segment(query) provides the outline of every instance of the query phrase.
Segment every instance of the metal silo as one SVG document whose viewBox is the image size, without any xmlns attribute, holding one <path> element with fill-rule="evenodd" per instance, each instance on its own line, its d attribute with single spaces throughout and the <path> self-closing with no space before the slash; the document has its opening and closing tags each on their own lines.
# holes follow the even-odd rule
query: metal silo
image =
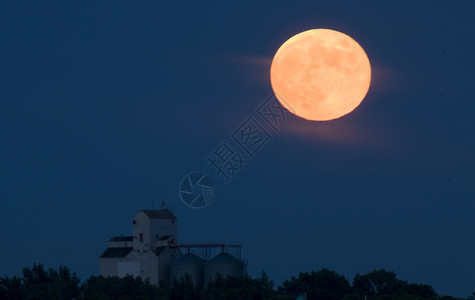
<svg viewBox="0 0 475 300">
<path fill-rule="evenodd" d="M 170 267 L 170 278 L 172 282 L 175 278 L 178 280 L 186 274 L 189 274 L 194 284 L 203 283 L 203 270 L 204 260 L 192 253 L 188 253 L 173 262 Z"/>
<path fill-rule="evenodd" d="M 209 280 L 215 280 L 217 273 L 221 274 L 225 278 L 230 275 L 234 276 L 238 276 L 243 275 L 244 269 L 244 263 L 240 260 L 228 253 L 222 252 L 204 264 L 204 281 L 205 285 Z"/>
</svg>

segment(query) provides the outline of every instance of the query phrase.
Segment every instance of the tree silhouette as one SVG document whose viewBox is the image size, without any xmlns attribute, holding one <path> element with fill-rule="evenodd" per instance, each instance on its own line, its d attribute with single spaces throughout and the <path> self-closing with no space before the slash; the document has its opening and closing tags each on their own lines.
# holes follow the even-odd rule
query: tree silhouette
<svg viewBox="0 0 475 300">
<path fill-rule="evenodd" d="M 248 275 L 224 277 L 220 275 L 205 284 L 195 285 L 189 275 L 169 283 L 163 282 L 158 286 L 150 284 L 148 280 L 143 281 L 140 277 L 126 276 L 121 278 L 117 277 L 91 276 L 81 285 L 79 278 L 66 267 L 61 266 L 56 270 L 51 268 L 47 270 L 40 264 L 34 264 L 32 268 L 23 268 L 21 277 L 14 276 L 10 278 L 6 276 L 0 278 L 0 300 L 34 299 L 51 300 L 71 299 L 84 300 L 158 300 L 294 300 L 300 294 L 307 294 L 307 300 L 410 300 L 475 300 L 475 292 L 471 295 L 464 299 L 447 296 L 439 296 L 431 285 L 412 283 L 398 279 L 395 273 L 384 269 L 376 270 L 366 274 L 355 274 L 351 286 L 346 278 L 333 271 L 326 269 L 301 273 L 297 276 L 285 281 L 275 290 L 273 281 L 263 271 L 260 278 L 252 278 Z"/>
<path fill-rule="evenodd" d="M 299 274 L 298 278 L 293 277 L 289 280 L 283 281 L 283 286 L 279 291 L 291 296 L 296 297 L 301 293 L 307 293 L 307 300 L 318 299 L 339 300 L 343 298 L 345 294 L 349 293 L 351 291 L 349 283 L 345 277 L 327 269 L 323 269 L 317 272 L 313 271 L 309 273 L 307 272 Z"/>
<path fill-rule="evenodd" d="M 10 279 L 9 278 L 5 276 L 6 277 L 0 278 L 0 299 L 5 299 L 18 300 L 25 299 L 26 297 L 26 292 L 24 288 L 23 283 L 21 278 L 15 276 Z"/>
<path fill-rule="evenodd" d="M 25 295 L 25 299 L 60 299 L 71 299 L 76 297 L 79 293 L 79 285 L 80 281 L 74 272 L 72 275 L 67 267 L 62 266 L 57 270 L 50 268 L 47 271 L 42 264 L 34 264 L 32 268 L 23 268 L 22 273 L 23 274 L 22 283 Z"/>
</svg>

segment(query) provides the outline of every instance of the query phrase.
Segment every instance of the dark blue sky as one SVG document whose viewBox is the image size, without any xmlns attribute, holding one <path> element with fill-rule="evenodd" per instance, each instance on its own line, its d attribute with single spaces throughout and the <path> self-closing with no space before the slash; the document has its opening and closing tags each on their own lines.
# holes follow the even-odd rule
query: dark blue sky
<svg viewBox="0 0 475 300">
<path fill-rule="evenodd" d="M 16 274 L 37 261 L 49 266 L 67 265 L 84 278 L 98 273 L 98 259 L 111 235 L 132 234 L 131 219 L 138 209 L 151 208 L 152 197 L 157 207 L 164 198 L 179 219 L 179 241 L 191 242 L 237 240 L 244 242 L 243 254 L 250 274 L 257 277 L 263 269 L 278 283 L 300 272 L 327 267 L 349 277 L 383 267 L 394 271 L 403 279 L 433 285 L 438 293 L 465 297 L 475 290 L 475 156 L 475 72 L 475 1 L 363 2 L 271 1 L 256 3 L 252 1 L 226 3 L 161 1 L 55 1 L 45 2 L 4 0 L 0 2 L 0 218 L 0 273 L 10 275 Z M 294 118 L 282 124 L 279 131 L 227 185 L 207 169 L 206 157 L 237 128 L 272 91 L 268 77 L 271 59 L 280 45 L 292 35 L 312 28 L 331 28 L 352 36 L 366 50 L 373 69 L 372 85 L 366 99 L 353 113 L 334 121 L 317 123 Z M 190 171 L 204 171 L 214 176 L 218 194 L 210 206 L 196 211 L 187 207 L 178 199 L 178 184 Z"/>
</svg>

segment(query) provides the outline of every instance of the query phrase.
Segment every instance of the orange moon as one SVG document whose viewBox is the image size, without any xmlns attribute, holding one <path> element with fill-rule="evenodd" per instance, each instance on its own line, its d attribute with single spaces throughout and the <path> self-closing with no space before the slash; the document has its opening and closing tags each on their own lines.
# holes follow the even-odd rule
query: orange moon
<svg viewBox="0 0 475 300">
<path fill-rule="evenodd" d="M 278 50 L 273 59 L 270 72 L 270 76 L 272 88 L 277 98 L 284 107 L 294 114 L 305 119 L 315 121 L 326 121 L 339 118 L 353 111 L 362 101 L 368 92 L 371 80 L 371 68 L 369 60 L 363 48 L 353 39 L 347 35 L 340 32 L 328 29 L 313 29 L 297 34 L 286 41 Z"/>
</svg>

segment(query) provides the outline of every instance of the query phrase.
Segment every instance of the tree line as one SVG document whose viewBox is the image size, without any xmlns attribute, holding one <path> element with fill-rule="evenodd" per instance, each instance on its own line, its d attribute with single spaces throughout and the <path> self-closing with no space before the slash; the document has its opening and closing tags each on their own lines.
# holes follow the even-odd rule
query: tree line
<svg viewBox="0 0 475 300">
<path fill-rule="evenodd" d="M 56 269 L 51 268 L 47 269 L 41 264 L 34 264 L 32 268 L 25 267 L 22 271 L 22 276 L 0 277 L 0 299 L 14 300 L 18 299 L 67 300 L 73 299 L 80 300 L 106 299 L 123 300 L 149 300 L 154 299 L 177 300 L 294 300 L 300 295 L 305 295 L 307 300 L 457 300 L 475 300 L 475 292 L 467 298 L 458 298 L 450 296 L 438 295 L 432 286 L 425 284 L 409 283 L 404 280 L 398 279 L 394 272 L 383 270 L 376 270 L 366 274 L 356 274 L 351 283 L 343 276 L 326 268 L 318 271 L 304 272 L 283 282 L 281 286 L 274 287 L 274 282 L 263 272 L 260 278 L 252 278 L 248 275 L 223 277 L 218 275 L 215 280 L 204 284 L 193 284 L 191 277 L 187 276 L 169 283 L 163 282 L 159 286 L 153 285 L 147 280 L 143 280 L 139 277 L 127 276 L 121 278 L 117 277 L 92 276 L 82 282 L 75 273 L 63 266 Z"/>
</svg>

